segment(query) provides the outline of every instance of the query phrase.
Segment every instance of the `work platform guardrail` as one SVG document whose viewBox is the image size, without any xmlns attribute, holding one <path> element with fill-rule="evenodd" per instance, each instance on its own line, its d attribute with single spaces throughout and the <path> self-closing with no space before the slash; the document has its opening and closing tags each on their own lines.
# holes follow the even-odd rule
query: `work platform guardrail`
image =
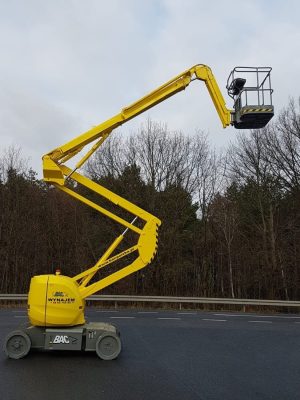
<svg viewBox="0 0 300 400">
<path fill-rule="evenodd" d="M 182 305 L 187 303 L 194 304 L 208 304 L 231 305 L 254 306 L 292 307 L 300 307 L 300 301 L 269 300 L 253 299 L 220 298 L 189 297 L 183 297 L 151 296 L 141 296 L 119 295 L 94 295 L 87 298 L 86 301 L 97 302 L 114 302 L 116 307 L 119 302 L 129 302 L 135 303 L 139 302 L 144 303 L 178 303 L 181 310 Z M 27 300 L 27 294 L 0 294 L 0 300 L 11 301 L 23 301 Z"/>
</svg>

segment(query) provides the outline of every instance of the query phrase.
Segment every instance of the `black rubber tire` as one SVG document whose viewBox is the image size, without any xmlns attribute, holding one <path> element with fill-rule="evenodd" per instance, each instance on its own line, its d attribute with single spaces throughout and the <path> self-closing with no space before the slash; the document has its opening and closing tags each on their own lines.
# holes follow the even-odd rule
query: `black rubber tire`
<svg viewBox="0 0 300 400">
<path fill-rule="evenodd" d="M 99 358 L 103 360 L 112 360 L 117 358 L 121 351 L 121 341 L 118 335 L 110 332 L 105 333 L 98 337 L 98 339 L 96 343 L 96 352 Z"/>
<path fill-rule="evenodd" d="M 4 350 L 6 354 L 9 358 L 15 359 L 19 359 L 24 357 L 29 353 L 31 346 L 31 341 L 28 335 L 24 332 L 20 330 L 16 330 L 9 333 L 6 338 L 4 344 Z"/>
</svg>

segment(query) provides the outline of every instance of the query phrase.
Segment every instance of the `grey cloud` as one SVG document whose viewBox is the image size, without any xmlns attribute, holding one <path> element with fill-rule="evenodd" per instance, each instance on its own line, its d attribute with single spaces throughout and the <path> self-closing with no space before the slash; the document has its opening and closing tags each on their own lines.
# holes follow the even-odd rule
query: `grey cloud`
<svg viewBox="0 0 300 400">
<path fill-rule="evenodd" d="M 0 44 L 1 52 L 0 75 L 0 105 L 1 145 L 5 147 L 12 143 L 23 147 L 25 155 L 31 157 L 34 168 L 39 169 L 41 155 L 115 114 L 122 108 L 193 64 L 203 62 L 212 67 L 229 106 L 230 100 L 225 93 L 225 83 L 230 69 L 236 65 L 269 65 L 273 67 L 274 100 L 277 110 L 286 105 L 289 96 L 298 97 L 300 57 L 295 49 L 300 40 L 300 29 L 297 17 L 300 7 L 297 1 L 286 1 L 283 8 L 281 1 L 263 2 L 256 0 L 249 2 L 234 1 L 168 0 L 141 2 L 137 0 L 101 2 L 96 0 L 78 1 L 73 0 L 44 2 L 29 0 L 25 2 L 11 0 L 10 2 L 0 1 Z M 134 130 L 147 116 L 168 123 L 169 129 L 193 132 L 198 128 L 210 132 L 211 141 L 217 145 L 226 143 L 236 135 L 231 127 L 224 133 L 204 86 L 194 82 L 186 93 L 181 93 L 131 122 L 121 130 L 121 134 Z"/>
</svg>

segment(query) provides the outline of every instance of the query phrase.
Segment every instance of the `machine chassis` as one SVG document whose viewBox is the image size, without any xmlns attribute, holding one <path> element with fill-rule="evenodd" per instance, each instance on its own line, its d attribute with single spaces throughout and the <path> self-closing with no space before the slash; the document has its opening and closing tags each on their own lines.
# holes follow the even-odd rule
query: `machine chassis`
<svg viewBox="0 0 300 400">
<path fill-rule="evenodd" d="M 106 360 L 112 360 L 118 357 L 121 351 L 121 345 L 120 334 L 117 328 L 111 324 L 100 322 L 92 322 L 72 327 L 39 327 L 28 324 L 21 327 L 17 330 L 10 332 L 7 336 L 4 343 L 4 351 L 9 358 L 17 359 L 25 357 L 31 349 L 45 350 L 49 351 L 54 350 L 95 351 L 99 358 Z"/>
</svg>

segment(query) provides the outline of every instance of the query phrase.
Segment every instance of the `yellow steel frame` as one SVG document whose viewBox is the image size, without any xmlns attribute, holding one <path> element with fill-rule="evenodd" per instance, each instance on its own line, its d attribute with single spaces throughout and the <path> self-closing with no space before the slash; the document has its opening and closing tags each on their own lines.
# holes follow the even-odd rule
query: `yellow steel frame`
<svg viewBox="0 0 300 400">
<path fill-rule="evenodd" d="M 114 129 L 138 115 L 186 88 L 192 80 L 204 81 L 220 119 L 224 128 L 230 125 L 232 111 L 227 108 L 222 94 L 211 70 L 207 65 L 199 64 L 185 71 L 142 98 L 127 107 L 123 108 L 120 113 L 67 143 L 43 156 L 43 167 L 44 181 L 54 186 L 117 222 L 126 228 L 122 235 L 117 237 L 93 267 L 79 274 L 72 279 L 78 283 L 81 296 L 85 298 L 138 270 L 150 263 L 156 253 L 157 245 L 157 230 L 161 222 L 158 218 L 98 184 L 76 172 L 101 145 Z M 84 197 L 72 189 L 66 186 L 66 179 L 71 179 L 86 187 L 118 206 L 124 209 L 143 222 L 144 227 L 140 228 Z M 98 270 L 134 252 L 138 254 L 134 261 L 106 277 L 92 284 L 88 285 L 90 281 Z M 127 230 L 131 231 L 138 235 L 137 244 L 113 256 L 111 255 L 122 241 Z M 72 170 L 63 164 L 76 155 L 87 145 L 96 141 L 92 147 Z"/>
</svg>

